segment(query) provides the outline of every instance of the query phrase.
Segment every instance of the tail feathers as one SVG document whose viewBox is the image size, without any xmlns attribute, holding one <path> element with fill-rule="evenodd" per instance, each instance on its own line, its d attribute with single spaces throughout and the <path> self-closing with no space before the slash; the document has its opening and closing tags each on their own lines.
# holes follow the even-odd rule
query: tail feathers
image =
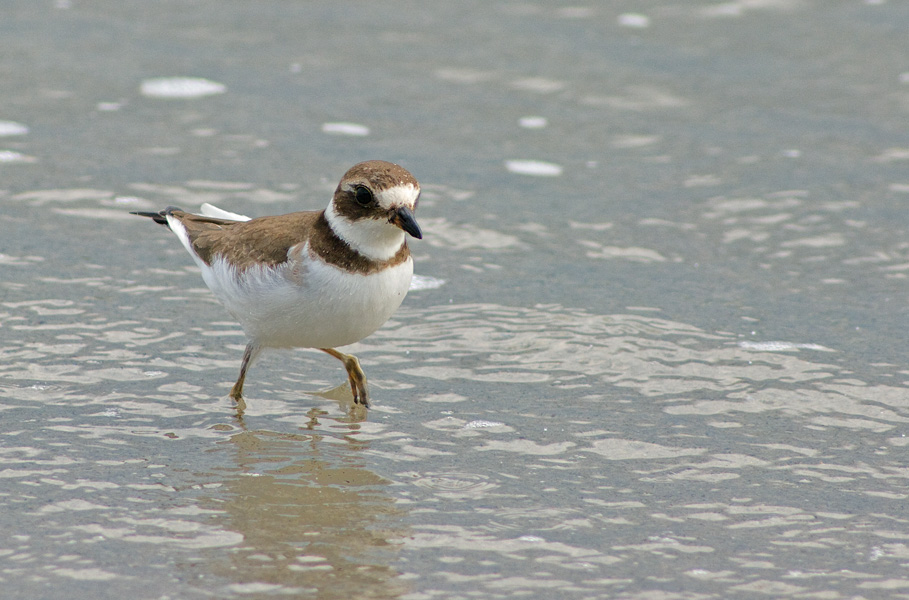
<svg viewBox="0 0 909 600">
<path fill-rule="evenodd" d="M 167 216 L 174 211 L 180 211 L 183 209 L 173 206 L 169 206 L 160 212 L 153 212 L 131 211 L 130 214 L 132 214 L 144 217 L 151 218 L 156 223 L 164 225 L 167 225 Z"/>
</svg>

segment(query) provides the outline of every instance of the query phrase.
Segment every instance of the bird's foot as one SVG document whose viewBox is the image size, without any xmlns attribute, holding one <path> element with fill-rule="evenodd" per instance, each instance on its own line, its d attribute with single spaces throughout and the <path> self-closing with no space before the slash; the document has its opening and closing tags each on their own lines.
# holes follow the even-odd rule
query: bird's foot
<svg viewBox="0 0 909 600">
<path fill-rule="evenodd" d="M 353 355 L 345 354 L 333 349 L 323 349 L 321 350 L 342 361 L 347 371 L 354 403 L 369 408 L 369 397 L 367 381 L 365 374 L 361 367 L 358 359 Z"/>
</svg>

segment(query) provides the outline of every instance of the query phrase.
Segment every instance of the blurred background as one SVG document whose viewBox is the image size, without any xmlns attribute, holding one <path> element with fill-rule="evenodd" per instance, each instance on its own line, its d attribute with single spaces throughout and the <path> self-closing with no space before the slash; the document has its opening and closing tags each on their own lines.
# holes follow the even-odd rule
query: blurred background
<svg viewBox="0 0 909 600">
<path fill-rule="evenodd" d="M 906 340 L 909 202 L 909 3 L 893 0 L 791 0 L 555 2 L 327 2 L 292 0 L 4 0 L 0 18 L 0 474 L 0 581 L 8 598 L 507 598 L 729 598 L 749 591 L 777 597 L 909 597 L 906 494 L 909 399 Z M 422 182 L 414 289 L 387 327 L 353 347 L 370 379 L 374 408 L 352 414 L 343 369 L 319 352 L 274 352 L 251 370 L 245 415 L 227 398 L 245 343 L 242 332 L 210 294 L 177 239 L 128 211 L 213 204 L 252 216 L 325 208 L 344 170 L 373 158 L 399 162 Z"/>
</svg>

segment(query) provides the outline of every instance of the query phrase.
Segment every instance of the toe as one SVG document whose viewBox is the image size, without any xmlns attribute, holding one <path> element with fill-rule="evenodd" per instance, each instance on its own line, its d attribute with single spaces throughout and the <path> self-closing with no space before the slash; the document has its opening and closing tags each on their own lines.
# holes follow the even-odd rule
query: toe
<svg viewBox="0 0 909 600">
<path fill-rule="evenodd" d="M 368 391 L 364 382 L 364 384 L 359 394 L 359 403 L 365 407 L 369 408 L 369 396 Z"/>
</svg>

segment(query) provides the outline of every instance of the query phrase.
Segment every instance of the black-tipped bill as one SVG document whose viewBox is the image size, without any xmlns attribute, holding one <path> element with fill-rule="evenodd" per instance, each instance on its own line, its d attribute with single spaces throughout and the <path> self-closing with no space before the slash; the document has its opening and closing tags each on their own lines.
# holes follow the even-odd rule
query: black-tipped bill
<svg viewBox="0 0 909 600">
<path fill-rule="evenodd" d="M 394 211 L 390 221 L 392 223 L 415 238 L 422 239 L 422 233 L 420 228 L 415 219 L 413 212 L 408 207 L 400 207 Z"/>
</svg>

